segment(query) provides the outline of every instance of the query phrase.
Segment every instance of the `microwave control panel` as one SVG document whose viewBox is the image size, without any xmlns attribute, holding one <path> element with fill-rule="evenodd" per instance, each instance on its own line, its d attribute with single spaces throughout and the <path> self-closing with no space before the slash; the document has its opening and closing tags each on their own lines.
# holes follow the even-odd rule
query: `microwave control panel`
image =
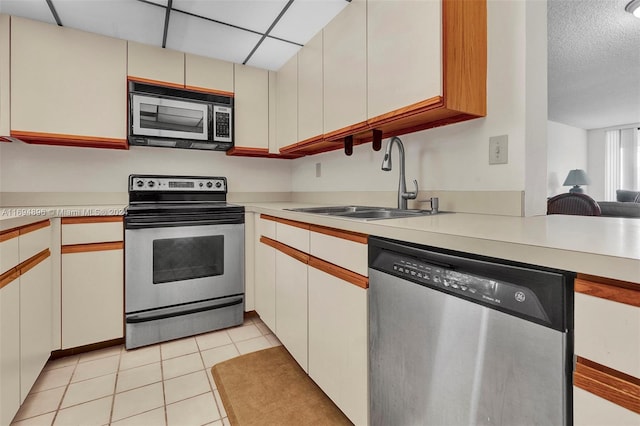
<svg viewBox="0 0 640 426">
<path fill-rule="evenodd" d="M 219 142 L 232 142 L 232 108 L 218 105 L 213 105 L 213 119 L 214 141 Z"/>
</svg>

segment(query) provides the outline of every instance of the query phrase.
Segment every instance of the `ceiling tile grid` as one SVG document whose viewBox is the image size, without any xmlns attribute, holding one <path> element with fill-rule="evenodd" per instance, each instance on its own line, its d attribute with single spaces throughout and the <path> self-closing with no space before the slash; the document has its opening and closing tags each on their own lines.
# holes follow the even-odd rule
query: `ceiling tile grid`
<svg viewBox="0 0 640 426">
<path fill-rule="evenodd" d="M 276 71 L 348 4 L 350 0 L 51 0 L 50 3 L 57 14 L 63 26 L 142 43 L 169 48 L 190 53 Z M 46 0 L 0 0 L 0 12 L 55 24 L 56 20 Z M 169 15 L 165 41 L 165 25 L 167 10 Z"/>
</svg>

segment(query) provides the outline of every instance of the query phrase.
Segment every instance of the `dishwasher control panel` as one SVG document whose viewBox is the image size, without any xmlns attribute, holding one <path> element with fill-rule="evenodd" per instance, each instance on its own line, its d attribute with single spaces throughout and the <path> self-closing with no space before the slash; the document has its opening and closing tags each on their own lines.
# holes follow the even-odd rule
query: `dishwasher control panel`
<svg viewBox="0 0 640 426">
<path fill-rule="evenodd" d="M 475 300 L 480 302 L 537 318 L 543 321 L 549 321 L 548 317 L 544 311 L 535 293 L 528 288 L 511 283 L 464 272 L 445 267 L 432 264 L 413 258 L 386 253 L 384 254 L 394 259 L 386 259 L 381 268 L 376 268 L 422 285 Z"/>
</svg>

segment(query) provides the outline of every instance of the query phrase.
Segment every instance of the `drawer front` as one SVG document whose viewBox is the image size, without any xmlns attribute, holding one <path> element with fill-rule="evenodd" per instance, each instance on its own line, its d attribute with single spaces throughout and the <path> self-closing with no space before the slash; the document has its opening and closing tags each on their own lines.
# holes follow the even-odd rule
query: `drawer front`
<svg viewBox="0 0 640 426">
<path fill-rule="evenodd" d="M 50 247 L 51 241 L 51 227 L 47 225 L 48 226 L 26 233 L 21 233 L 19 240 L 19 261 L 23 262 L 33 256 Z"/>
<path fill-rule="evenodd" d="M 256 233 L 257 237 L 264 236 L 276 240 L 276 222 L 271 220 L 262 219 L 257 216 L 257 220 Z"/>
<path fill-rule="evenodd" d="M 83 244 L 104 242 L 123 241 L 123 224 L 120 220 L 119 222 L 107 222 L 85 223 L 63 224 L 62 229 L 62 245 Z"/>
<path fill-rule="evenodd" d="M 640 424 L 640 414 L 634 412 L 589 392 L 575 386 L 573 387 L 574 407 L 574 426 L 627 425 L 636 425 Z"/>
<path fill-rule="evenodd" d="M 15 267 L 20 263 L 19 258 L 19 239 L 17 235 L 5 240 L 0 242 L 0 275 L 10 269 Z"/>
<path fill-rule="evenodd" d="M 284 244 L 306 253 L 309 253 L 309 230 L 300 227 L 294 226 L 279 222 L 276 222 L 276 240 Z"/>
<path fill-rule="evenodd" d="M 364 276 L 368 276 L 368 245 L 316 232 L 310 232 L 310 254 L 314 256 L 357 273 Z"/>
<path fill-rule="evenodd" d="M 640 307 L 630 305 L 580 293 L 575 293 L 575 354 L 635 377 L 640 377 Z"/>
</svg>

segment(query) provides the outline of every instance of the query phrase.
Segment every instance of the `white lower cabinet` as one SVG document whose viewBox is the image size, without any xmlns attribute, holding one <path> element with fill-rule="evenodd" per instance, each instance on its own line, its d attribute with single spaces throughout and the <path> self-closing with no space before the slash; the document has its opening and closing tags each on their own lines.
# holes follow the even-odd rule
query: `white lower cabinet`
<svg viewBox="0 0 640 426">
<path fill-rule="evenodd" d="M 48 257 L 20 276 L 20 356 L 21 360 L 20 367 L 20 401 L 24 401 L 30 390 L 51 355 L 51 319 L 52 313 L 51 258 Z"/>
<path fill-rule="evenodd" d="M 276 335 L 306 373 L 308 370 L 307 321 L 307 273 L 308 265 L 280 251 L 276 251 L 275 257 L 276 285 L 275 291 L 276 311 Z"/>
<path fill-rule="evenodd" d="M 601 426 L 605 425 L 628 426 L 636 426 L 640 425 L 640 414 L 636 413 L 582 389 L 575 386 L 573 387 L 574 395 L 574 426 Z"/>
<path fill-rule="evenodd" d="M 255 260 L 255 308 L 262 321 L 266 324 L 269 329 L 275 332 L 276 328 L 276 290 L 276 249 L 258 241 L 256 245 Z"/>
<path fill-rule="evenodd" d="M 114 339 L 123 337 L 123 249 L 119 249 L 66 253 L 62 253 L 62 349 L 66 349 Z"/>
<path fill-rule="evenodd" d="M 0 425 L 9 425 L 21 403 L 20 392 L 20 329 L 18 325 L 20 320 L 20 279 L 17 278 L 0 289 Z"/>
<path fill-rule="evenodd" d="M 308 270 L 308 301 L 309 375 L 347 416 L 356 425 L 368 425 L 368 337 L 367 290 L 354 285 L 310 266 Z"/>
</svg>

